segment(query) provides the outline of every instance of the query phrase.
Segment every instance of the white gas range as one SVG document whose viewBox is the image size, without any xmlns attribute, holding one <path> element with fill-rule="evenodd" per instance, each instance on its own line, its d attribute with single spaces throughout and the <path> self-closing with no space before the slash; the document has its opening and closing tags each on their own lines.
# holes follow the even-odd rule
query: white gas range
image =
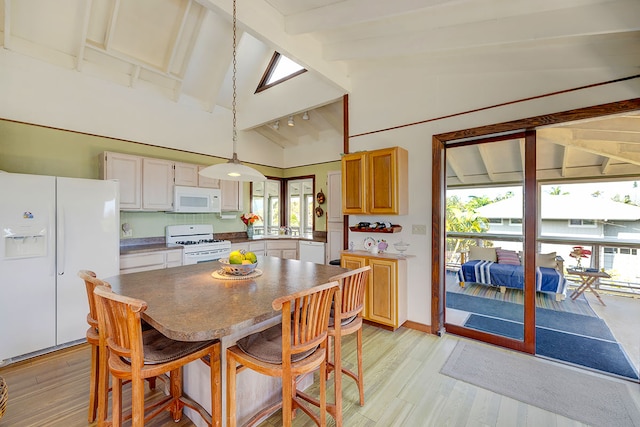
<svg viewBox="0 0 640 427">
<path fill-rule="evenodd" d="M 175 225 L 167 226 L 165 236 L 167 244 L 178 244 L 184 246 L 183 255 L 183 265 L 188 265 L 217 260 L 223 258 L 228 258 L 231 248 L 231 242 L 227 240 L 218 240 L 213 238 L 213 226 L 210 224 L 201 224 L 197 225 Z"/>
</svg>

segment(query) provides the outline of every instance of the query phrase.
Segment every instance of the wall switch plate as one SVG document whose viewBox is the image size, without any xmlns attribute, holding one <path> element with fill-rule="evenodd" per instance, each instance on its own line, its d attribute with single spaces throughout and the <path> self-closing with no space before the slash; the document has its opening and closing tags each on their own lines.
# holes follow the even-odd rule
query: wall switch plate
<svg viewBox="0 0 640 427">
<path fill-rule="evenodd" d="M 426 225 L 418 224 L 419 225 L 413 224 L 412 227 L 412 234 L 426 235 L 427 231 Z"/>
</svg>

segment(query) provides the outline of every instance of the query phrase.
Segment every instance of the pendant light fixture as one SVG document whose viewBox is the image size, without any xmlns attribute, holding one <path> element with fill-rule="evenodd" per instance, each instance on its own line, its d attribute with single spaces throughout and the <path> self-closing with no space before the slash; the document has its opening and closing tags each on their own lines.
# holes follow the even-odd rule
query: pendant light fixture
<svg viewBox="0 0 640 427">
<path fill-rule="evenodd" d="M 237 88 L 236 84 L 237 64 L 236 56 L 237 40 L 236 0 L 233 0 L 233 21 L 232 25 L 233 31 L 233 63 L 232 82 L 233 92 L 232 105 L 233 127 L 232 131 L 233 151 L 233 157 L 227 162 L 209 166 L 201 170 L 199 174 L 208 178 L 236 181 L 247 181 L 251 182 L 266 181 L 266 177 L 258 171 L 248 166 L 241 164 L 237 156 L 237 129 L 236 110 Z"/>
</svg>

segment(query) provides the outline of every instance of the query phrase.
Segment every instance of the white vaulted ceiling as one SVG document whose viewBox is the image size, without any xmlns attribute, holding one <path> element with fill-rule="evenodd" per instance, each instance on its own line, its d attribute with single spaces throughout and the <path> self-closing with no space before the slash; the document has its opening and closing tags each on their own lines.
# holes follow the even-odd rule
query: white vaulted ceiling
<svg viewBox="0 0 640 427">
<path fill-rule="evenodd" d="M 458 75 L 526 70 L 582 70 L 607 65 L 638 69 L 640 53 L 640 0 L 238 0 L 238 104 L 240 129 L 257 132 L 277 147 L 286 148 L 324 139 L 342 139 L 342 95 L 351 91 L 353 72 L 370 67 L 391 71 L 404 67 L 419 67 L 422 75 Z M 2 46 L 10 51 L 140 91 L 145 91 L 206 112 L 231 108 L 231 0 L 0 0 L 0 25 Z M 254 92 L 274 51 L 280 51 L 310 71 L 260 94 Z M 294 115 L 295 127 L 286 126 L 289 115 Z M 308 112 L 309 120 L 302 120 L 303 112 Z"/>
</svg>

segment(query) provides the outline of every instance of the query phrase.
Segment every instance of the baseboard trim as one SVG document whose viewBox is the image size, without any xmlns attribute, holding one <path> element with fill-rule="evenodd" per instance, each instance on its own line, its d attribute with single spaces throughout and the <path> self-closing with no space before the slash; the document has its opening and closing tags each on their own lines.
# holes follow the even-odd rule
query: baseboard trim
<svg viewBox="0 0 640 427">
<path fill-rule="evenodd" d="M 433 334 L 431 325 L 427 325 L 407 320 L 407 321 L 404 322 L 402 326 L 407 328 L 416 330 L 430 334 Z"/>
</svg>

